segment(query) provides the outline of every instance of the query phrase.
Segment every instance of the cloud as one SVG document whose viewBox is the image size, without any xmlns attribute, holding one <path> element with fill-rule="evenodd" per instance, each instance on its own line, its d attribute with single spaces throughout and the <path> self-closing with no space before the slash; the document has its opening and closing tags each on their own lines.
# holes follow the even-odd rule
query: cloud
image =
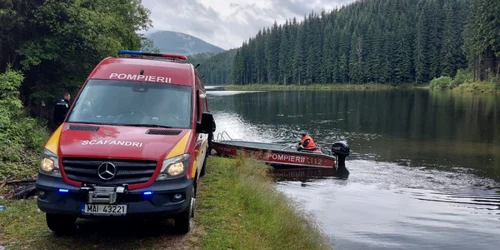
<svg viewBox="0 0 500 250">
<path fill-rule="evenodd" d="M 271 26 L 275 21 L 281 24 L 286 20 L 295 17 L 300 20 L 312 11 L 319 12 L 323 9 L 327 10 L 354 2 L 354 0 L 143 0 L 143 5 L 151 10 L 151 17 L 154 27 L 148 32 L 153 32 L 159 30 L 168 30 L 182 32 L 197 37 L 222 48 L 227 49 L 233 48 L 241 46 L 242 42 L 256 35 L 259 29 Z"/>
</svg>

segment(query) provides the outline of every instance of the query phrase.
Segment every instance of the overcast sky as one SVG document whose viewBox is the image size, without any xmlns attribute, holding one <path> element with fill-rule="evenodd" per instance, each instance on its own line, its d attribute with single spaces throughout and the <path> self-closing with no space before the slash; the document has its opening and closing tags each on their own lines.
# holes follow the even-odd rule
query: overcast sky
<svg viewBox="0 0 500 250">
<path fill-rule="evenodd" d="M 144 6 L 151 10 L 151 17 L 154 27 L 148 31 L 167 30 L 182 32 L 199 38 L 224 49 L 229 49 L 241 46 L 242 42 L 247 39 L 256 35 L 260 28 L 272 25 L 275 20 L 279 23 L 284 23 L 286 19 L 290 19 L 296 17 L 298 21 L 303 19 L 304 15 L 308 14 L 312 11 L 319 12 L 323 9 L 328 11 L 335 7 L 340 7 L 356 0 L 142 0 Z"/>
</svg>

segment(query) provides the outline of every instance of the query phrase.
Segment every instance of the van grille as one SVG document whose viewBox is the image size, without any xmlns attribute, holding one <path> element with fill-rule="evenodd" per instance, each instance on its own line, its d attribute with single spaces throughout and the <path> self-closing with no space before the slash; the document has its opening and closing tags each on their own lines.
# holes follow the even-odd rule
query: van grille
<svg viewBox="0 0 500 250">
<path fill-rule="evenodd" d="M 152 177 L 157 165 L 157 161 L 144 161 L 124 160 L 102 159 L 93 159 L 71 158 L 63 158 L 62 162 L 63 168 L 69 180 L 71 180 L 89 184 L 106 185 L 112 185 L 133 184 L 147 182 Z M 104 163 L 111 163 L 117 168 L 114 176 L 108 180 L 101 179 L 98 173 L 98 168 Z M 106 179 L 112 176 L 108 173 L 103 175 Z M 113 168 L 111 165 L 109 169 L 112 174 L 113 172 Z"/>
</svg>

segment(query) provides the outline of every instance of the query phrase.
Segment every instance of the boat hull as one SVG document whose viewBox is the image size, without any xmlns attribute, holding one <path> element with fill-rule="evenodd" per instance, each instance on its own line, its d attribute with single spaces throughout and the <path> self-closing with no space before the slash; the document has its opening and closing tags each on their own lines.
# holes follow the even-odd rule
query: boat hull
<svg viewBox="0 0 500 250">
<path fill-rule="evenodd" d="M 239 141 L 212 141 L 212 148 L 219 155 L 233 157 L 235 157 L 241 154 L 248 157 L 252 157 L 256 159 L 279 169 L 298 168 L 320 168 L 337 169 L 337 157 L 323 154 L 320 150 L 313 152 L 296 151 L 288 150 L 289 146 L 278 144 L 273 144 Z"/>
</svg>

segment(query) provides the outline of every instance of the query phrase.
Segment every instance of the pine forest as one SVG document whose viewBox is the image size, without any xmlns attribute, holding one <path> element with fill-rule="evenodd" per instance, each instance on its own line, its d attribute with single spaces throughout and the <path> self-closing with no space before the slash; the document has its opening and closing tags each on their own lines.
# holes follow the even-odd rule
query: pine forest
<svg viewBox="0 0 500 250">
<path fill-rule="evenodd" d="M 362 0 L 330 12 L 310 13 L 301 22 L 294 18 L 281 26 L 275 22 L 273 26 L 261 29 L 256 36 L 244 42 L 240 48 L 213 55 L 196 55 L 189 60 L 195 64 L 200 63 L 199 71 L 204 77 L 206 84 L 243 84 L 263 83 L 268 84 L 283 84 L 380 83 L 397 85 L 403 83 L 427 83 L 433 79 L 442 76 L 455 76 L 458 70 L 468 70 L 475 81 L 484 81 L 498 76 L 500 63 L 500 1 L 490 0 Z"/>
</svg>

